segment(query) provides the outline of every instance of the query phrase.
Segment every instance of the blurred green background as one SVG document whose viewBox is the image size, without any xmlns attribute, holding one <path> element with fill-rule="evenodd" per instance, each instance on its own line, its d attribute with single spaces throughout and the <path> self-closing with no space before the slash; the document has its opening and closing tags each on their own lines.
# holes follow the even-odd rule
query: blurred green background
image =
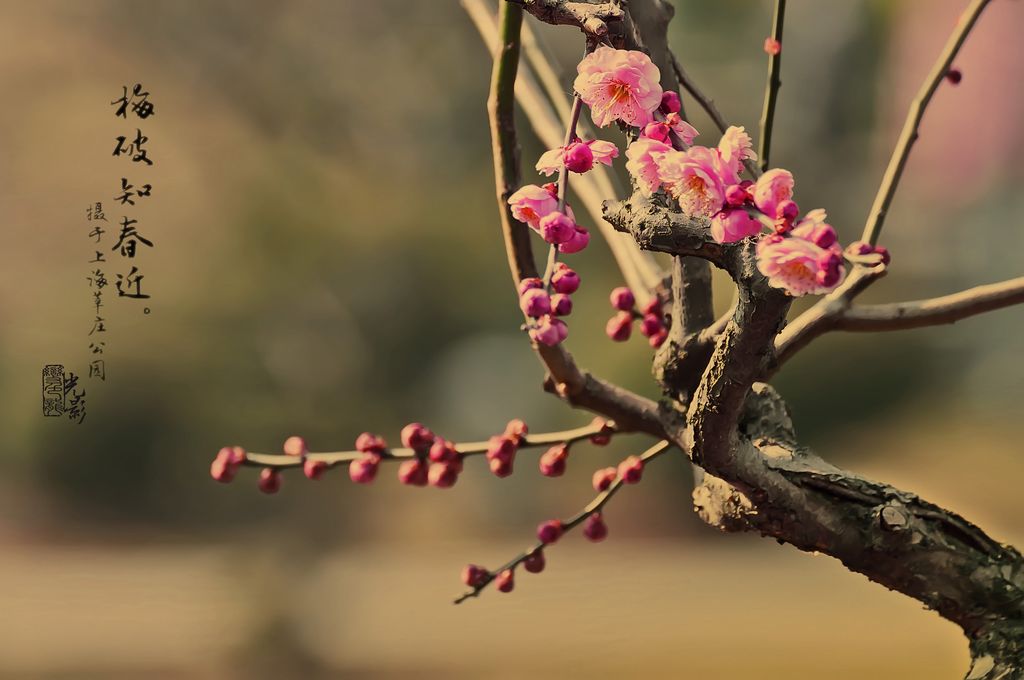
<svg viewBox="0 0 1024 680">
<path fill-rule="evenodd" d="M 527 453 L 512 478 L 498 481 L 473 462 L 452 491 L 401 488 L 388 468 L 370 488 L 355 487 L 340 470 L 315 484 L 291 475 L 276 498 L 258 494 L 252 470 L 225 488 L 208 479 L 208 462 L 224 443 L 275 452 L 288 434 L 303 433 L 315 451 L 343 449 L 364 429 L 395 439 L 402 424 L 419 419 L 449 438 L 481 439 L 521 416 L 535 432 L 589 421 L 540 391 L 542 372 L 522 335 L 496 222 L 485 108 L 490 59 L 457 1 L 3 1 L 0 27 L 0 194 L 7 252 L 0 274 L 0 431 L 0 676 L 16 678 L 616 678 L 961 678 L 967 663 L 966 645 L 955 627 L 824 557 L 813 558 L 752 536 L 724 536 L 701 524 L 690 511 L 690 471 L 680 454 L 661 459 L 605 513 L 612 536 L 597 546 L 573 535 L 551 552 L 543 576 L 519 575 L 516 591 L 452 607 L 463 563 L 501 564 L 529 541 L 538 520 L 571 514 L 590 498 L 589 473 L 649 444 L 641 437 L 622 437 L 606 449 L 578 446 L 563 480 L 543 479 Z M 1021 311 L 1006 310 L 948 327 L 875 336 L 831 334 L 792 362 L 775 383 L 794 409 L 799 434 L 831 461 L 920 493 L 967 515 L 1000 539 L 1024 545 Z M 1021 274 L 1024 91 L 1024 4 L 995 1 L 958 59 L 964 82 L 938 91 L 881 241 L 895 254 L 892 273 L 864 297 L 875 302 L 932 296 Z M 844 241 L 856 239 L 911 97 L 962 9 L 962 0 L 793 2 L 789 3 L 773 161 L 794 171 L 801 207 L 825 206 Z M 87 381 L 88 416 L 81 426 L 39 414 L 40 367 L 51 362 L 84 371 L 91 323 L 86 205 L 103 200 L 111 219 L 121 176 L 153 184 L 153 196 L 132 210 L 155 247 L 138 256 L 153 313 L 107 294 L 107 382 Z M 761 106 L 770 2 L 679 2 L 670 37 L 679 57 L 730 119 L 755 131 Z M 621 346 L 604 338 L 608 289 L 622 284 L 605 245 L 599 241 L 573 260 L 583 278 L 567 345 L 585 367 L 653 397 L 648 348 L 640 339 Z M 110 157 L 116 135 L 134 132 L 136 121 L 116 119 L 109 103 L 137 81 L 150 91 L 157 115 L 138 124 L 150 138 L 151 169 Z M 535 25 L 561 57 L 567 90 L 582 44 L 578 32 Z M 522 121 L 525 167 L 543 151 Z M 686 99 L 704 143 L 715 144 L 712 126 Z"/>
</svg>

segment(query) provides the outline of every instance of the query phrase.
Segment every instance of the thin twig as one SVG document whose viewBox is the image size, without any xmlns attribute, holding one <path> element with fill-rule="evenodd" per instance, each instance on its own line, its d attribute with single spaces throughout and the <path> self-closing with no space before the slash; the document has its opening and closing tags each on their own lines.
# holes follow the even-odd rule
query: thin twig
<svg viewBox="0 0 1024 680">
<path fill-rule="evenodd" d="M 769 53 L 767 80 L 765 93 L 764 104 L 760 125 L 760 135 L 758 155 L 762 172 L 769 168 L 769 158 L 771 138 L 778 92 L 781 86 L 781 48 Z M 786 0 L 776 0 L 773 19 L 772 39 L 778 47 L 781 47 Z"/>
<path fill-rule="evenodd" d="M 278 468 L 276 469 L 301 468 L 306 460 L 324 462 L 330 467 L 363 458 L 368 454 L 360 451 L 350 450 L 333 452 L 311 452 L 301 456 L 282 454 L 251 453 L 247 452 L 243 464 L 249 466 Z M 519 442 L 518 449 L 524 449 L 566 443 L 571 444 L 591 437 L 595 435 L 617 431 L 614 421 L 602 421 L 598 420 L 588 425 L 568 430 L 527 435 Z M 491 443 L 487 441 L 452 443 L 456 451 L 463 456 L 472 456 L 486 453 Z M 416 452 L 411 448 L 398 447 L 387 449 L 380 453 L 381 459 L 409 459 L 417 457 Z"/>
<path fill-rule="evenodd" d="M 994 310 L 1024 303 L 1024 276 L 997 283 L 979 286 L 950 295 L 928 299 L 900 303 L 852 306 L 837 318 L 836 330 L 855 331 L 891 331 L 954 323 L 959 320 Z"/>
<path fill-rule="evenodd" d="M 925 111 L 938 87 L 948 72 L 953 61 L 984 8 L 989 4 L 989 0 L 974 0 L 962 16 L 909 109 L 907 117 L 866 222 L 861 240 L 874 245 L 877 241 L 912 148 L 918 137 L 918 130 Z"/>
<path fill-rule="evenodd" d="M 608 489 L 600 493 L 577 514 L 562 523 L 563 534 L 569 532 L 583 522 L 591 515 L 600 511 L 624 484 L 620 476 L 610 485 Z M 465 592 L 454 600 L 454 604 L 459 604 L 472 597 L 476 597 L 503 571 L 515 568 L 535 552 L 545 548 L 545 544 L 540 541 L 517 555 L 503 565 L 492 571 L 488 572 L 487 577 L 482 583 Z M 670 449 L 672 445 L 670 441 L 661 441 L 648 449 L 638 457 L 645 464 Z"/>
</svg>

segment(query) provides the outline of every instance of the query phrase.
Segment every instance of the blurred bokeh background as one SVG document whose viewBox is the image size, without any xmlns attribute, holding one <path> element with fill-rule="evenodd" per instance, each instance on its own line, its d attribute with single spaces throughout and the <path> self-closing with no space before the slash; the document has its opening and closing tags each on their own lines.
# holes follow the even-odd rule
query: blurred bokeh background
<svg viewBox="0 0 1024 680">
<path fill-rule="evenodd" d="M 680 455 L 664 457 L 609 507 L 610 540 L 593 546 L 574 534 L 551 551 L 543 576 L 520 575 L 516 590 L 452 607 L 463 563 L 499 564 L 527 544 L 539 520 L 571 514 L 591 497 L 589 473 L 649 444 L 641 437 L 622 437 L 606 449 L 579 445 L 562 480 L 542 479 L 527 453 L 512 478 L 497 480 L 473 463 L 452 491 L 401 488 L 388 468 L 371 488 L 354 487 L 340 469 L 316 484 L 291 475 L 276 498 L 258 494 L 251 470 L 227 487 L 209 480 L 208 462 L 224 443 L 276 452 L 286 436 L 300 432 L 316 451 L 346 448 L 363 429 L 395 438 L 402 424 L 419 419 L 452 439 L 485 438 L 517 415 L 538 432 L 588 421 L 540 391 L 541 369 L 523 339 L 497 227 L 485 110 L 490 60 L 475 30 L 455 0 L 157 1 L 3 0 L 0 4 L 0 184 L 5 256 L 0 272 L 0 676 L 15 678 L 675 678 L 961 678 L 968 660 L 957 628 L 834 562 L 751 536 L 724 536 L 698 522 L 690 510 L 690 470 Z M 790 400 L 801 437 L 835 463 L 920 493 L 967 515 L 1000 539 L 1024 545 L 1022 313 L 1007 309 L 949 327 L 873 336 L 828 335 L 787 366 L 775 385 Z M 1024 3 L 994 1 L 958 60 L 964 82 L 939 88 L 881 241 L 895 254 L 892 273 L 864 297 L 883 302 L 932 296 L 1021 274 L 1024 90 Z M 964 0 L 789 2 L 773 161 L 794 171 L 801 207 L 826 206 L 844 241 L 856 239 L 910 100 L 951 29 Z M 85 373 L 91 322 L 86 205 L 102 200 L 112 220 L 121 177 L 153 184 L 152 196 L 132 209 L 154 247 L 138 256 L 153 313 L 107 294 L 106 383 L 86 379 L 88 416 L 81 425 L 40 415 L 40 368 L 51 362 Z M 678 2 L 670 39 L 682 61 L 731 120 L 756 130 L 762 99 L 770 2 Z M 568 346 L 585 367 L 654 397 L 646 343 L 613 344 L 603 334 L 609 288 L 622 284 L 605 245 L 599 241 L 575 260 L 584 280 Z M 148 137 L 152 169 L 111 157 L 115 136 L 135 131 L 108 104 L 137 81 L 150 91 L 157 115 L 138 123 Z M 582 44 L 578 32 L 534 25 L 560 57 L 567 91 Z M 709 122 L 686 100 L 704 143 L 716 142 Z M 526 168 L 542 150 L 522 121 Z"/>
</svg>

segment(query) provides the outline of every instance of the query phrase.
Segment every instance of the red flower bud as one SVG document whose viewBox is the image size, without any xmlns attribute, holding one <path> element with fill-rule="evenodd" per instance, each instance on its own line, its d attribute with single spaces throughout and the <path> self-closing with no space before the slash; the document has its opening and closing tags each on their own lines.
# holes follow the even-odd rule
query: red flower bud
<svg viewBox="0 0 1024 680">
<path fill-rule="evenodd" d="M 540 458 L 539 465 L 541 473 L 548 477 L 557 477 L 562 475 L 565 471 L 569 448 L 567 444 L 563 443 L 549 448 Z"/>
<path fill-rule="evenodd" d="M 537 532 L 538 540 L 545 545 L 556 542 L 562 536 L 563 530 L 563 524 L 558 520 L 549 520 L 539 525 Z"/>
<path fill-rule="evenodd" d="M 291 436 L 284 442 L 283 451 L 286 455 L 299 456 L 303 456 L 309 452 L 304 438 L 297 436 Z"/>
<path fill-rule="evenodd" d="M 259 489 L 263 492 L 269 494 L 273 494 L 278 492 L 281 486 L 281 478 L 280 474 L 276 469 L 268 468 L 263 468 L 260 473 L 258 483 Z"/>
<path fill-rule="evenodd" d="M 322 460 L 314 460 L 306 459 L 303 464 L 303 472 L 306 477 L 311 480 L 316 480 L 321 478 L 328 468 L 327 462 Z"/>
<path fill-rule="evenodd" d="M 489 571 L 482 567 L 474 564 L 469 564 L 463 569 L 461 577 L 464 584 L 473 588 L 479 588 L 486 584 L 489 578 Z"/>
<path fill-rule="evenodd" d="M 357 437 L 355 444 L 356 450 L 365 453 L 382 453 L 387 449 L 387 445 L 384 439 L 374 434 L 368 432 L 364 432 Z"/>
<path fill-rule="evenodd" d="M 585 537 L 592 542 L 598 542 L 604 540 L 608 534 L 608 530 L 606 525 L 603 520 L 601 513 L 598 512 L 590 515 L 587 519 L 582 530 Z"/>
<path fill-rule="evenodd" d="M 524 568 L 531 573 L 539 573 L 544 570 L 546 563 L 542 549 L 536 549 L 529 553 L 523 561 Z"/>
<path fill-rule="evenodd" d="M 639 482 L 642 475 L 644 464 L 642 460 L 636 456 L 629 456 L 620 463 L 617 470 L 619 477 L 621 477 L 624 483 L 631 484 Z"/>
<path fill-rule="evenodd" d="M 349 466 L 349 475 L 352 481 L 359 484 L 368 484 L 374 481 L 377 473 L 380 460 L 378 456 L 372 454 L 352 461 Z"/>
<path fill-rule="evenodd" d="M 401 432 L 401 440 L 403 445 L 418 452 L 428 449 L 434 441 L 434 436 L 432 432 L 420 423 L 412 423 L 405 426 Z"/>
<path fill-rule="evenodd" d="M 594 472 L 592 480 L 593 486 L 596 491 L 601 492 L 606 491 L 616 479 L 618 475 L 616 467 L 608 467 Z"/>
<path fill-rule="evenodd" d="M 512 569 L 506 569 L 497 576 L 495 580 L 496 586 L 499 591 L 505 593 L 511 592 L 514 588 L 514 575 Z"/>
<path fill-rule="evenodd" d="M 428 482 L 428 472 L 427 465 L 421 460 L 417 458 L 405 461 L 399 466 L 398 472 L 398 476 L 401 483 L 416 486 L 426 486 Z"/>
</svg>

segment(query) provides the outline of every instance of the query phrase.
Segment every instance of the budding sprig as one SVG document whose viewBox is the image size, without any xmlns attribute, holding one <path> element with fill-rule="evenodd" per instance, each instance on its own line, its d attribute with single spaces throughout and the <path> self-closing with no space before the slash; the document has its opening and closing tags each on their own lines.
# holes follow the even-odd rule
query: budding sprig
<svg viewBox="0 0 1024 680">
<path fill-rule="evenodd" d="M 546 566 L 544 549 L 583 523 L 584 536 L 592 542 L 599 542 L 607 538 L 608 530 L 603 518 L 602 509 L 624 484 L 634 484 L 640 481 L 645 464 L 671 448 L 671 442 L 662 441 L 647 449 L 644 453 L 627 457 L 617 467 L 601 469 L 594 473 L 593 484 L 598 495 L 578 513 L 567 520 L 548 520 L 538 525 L 536 543 L 493 571 L 475 564 L 469 564 L 462 570 L 462 581 L 471 588 L 455 599 L 454 603 L 459 604 L 472 597 L 476 597 L 493 581 L 500 592 L 511 592 L 514 588 L 515 569 L 521 564 L 529 573 L 540 573 Z"/>
<path fill-rule="evenodd" d="M 550 447 L 542 458 L 541 471 L 548 476 L 558 476 L 563 470 L 570 445 L 586 439 L 597 445 L 606 445 L 617 430 L 615 422 L 598 417 L 588 425 L 568 430 L 529 435 L 526 423 L 517 419 L 509 421 L 503 433 L 484 441 L 456 443 L 437 436 L 420 423 L 412 423 L 403 428 L 401 435 L 402 447 L 389 448 L 384 439 L 375 434 L 363 433 L 356 439 L 355 450 L 331 452 L 310 452 L 304 438 L 294 435 L 285 441 L 282 454 L 273 454 L 249 452 L 238 446 L 221 448 L 212 463 L 210 471 L 214 480 L 224 483 L 231 482 L 241 467 L 261 467 L 258 484 L 261 491 L 272 494 L 280 490 L 283 471 L 300 468 L 307 478 L 313 480 L 321 479 L 329 469 L 348 463 L 349 478 L 355 483 L 366 484 L 373 482 L 381 464 L 387 461 L 398 462 L 398 478 L 404 485 L 446 488 L 453 486 L 462 470 L 463 460 L 467 457 L 486 455 L 491 470 L 498 478 L 511 475 L 515 455 L 519 449 Z M 559 457 L 550 452 L 556 449 L 565 451 L 558 462 L 549 462 Z"/>
</svg>

